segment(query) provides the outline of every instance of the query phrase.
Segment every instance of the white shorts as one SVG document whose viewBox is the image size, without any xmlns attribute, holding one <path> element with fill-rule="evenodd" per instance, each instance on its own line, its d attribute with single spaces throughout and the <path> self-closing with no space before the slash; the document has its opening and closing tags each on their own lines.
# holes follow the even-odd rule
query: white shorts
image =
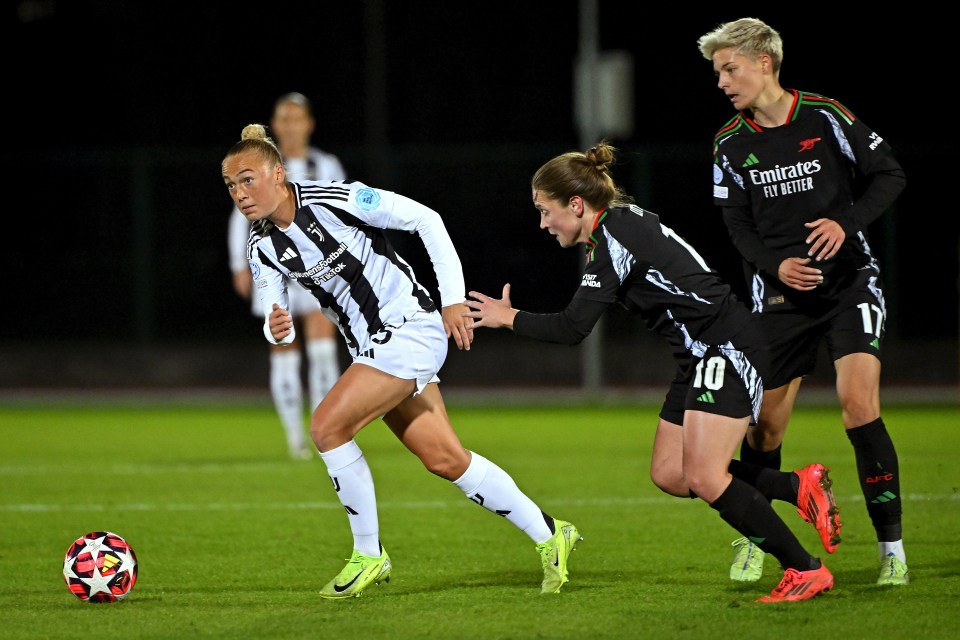
<svg viewBox="0 0 960 640">
<path fill-rule="evenodd" d="M 287 283 L 290 312 L 295 318 L 305 315 L 312 312 L 322 311 L 322 307 L 315 297 L 306 289 L 295 281 L 287 279 Z M 258 297 L 254 291 L 251 309 L 252 313 L 255 317 L 262 318 L 263 314 Z"/>
<path fill-rule="evenodd" d="M 420 312 L 397 329 L 393 329 L 388 340 L 354 358 L 354 362 L 368 365 L 398 378 L 416 381 L 417 388 L 413 395 L 417 395 L 422 392 L 427 383 L 439 382 L 438 373 L 444 362 L 448 351 L 448 339 L 445 332 L 440 314 L 435 312 Z"/>
</svg>

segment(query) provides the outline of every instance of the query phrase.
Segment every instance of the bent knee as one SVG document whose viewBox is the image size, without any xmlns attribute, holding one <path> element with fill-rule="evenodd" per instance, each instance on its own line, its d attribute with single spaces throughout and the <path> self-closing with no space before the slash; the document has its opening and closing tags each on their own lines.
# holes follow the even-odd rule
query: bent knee
<svg viewBox="0 0 960 640">
<path fill-rule="evenodd" d="M 687 473 L 686 478 L 688 490 L 693 492 L 701 498 L 710 503 L 717 499 L 724 491 L 730 480 L 729 474 L 721 474 Z"/>
<path fill-rule="evenodd" d="M 672 472 L 651 468 L 650 476 L 654 485 L 662 491 L 667 494 L 678 497 L 689 497 L 690 493 L 690 489 L 682 475 Z"/>
<path fill-rule="evenodd" d="M 762 452 L 766 452 L 773 451 L 783 443 L 784 431 L 766 431 L 757 429 L 748 436 L 748 441 L 751 447 L 756 450 Z"/>
<path fill-rule="evenodd" d="M 465 472 L 470 462 L 470 456 L 465 451 L 460 453 L 456 452 L 431 452 L 427 455 L 421 456 L 420 459 L 423 465 L 430 473 L 450 481 L 454 481 L 461 477 Z"/>
<path fill-rule="evenodd" d="M 326 452 L 336 448 L 350 441 L 353 436 L 350 429 L 341 427 L 329 422 L 319 422 L 311 420 L 310 431 L 311 438 L 320 452 Z"/>
<path fill-rule="evenodd" d="M 877 419 L 880 415 L 878 406 L 869 401 L 862 401 L 859 400 L 842 402 L 842 416 L 845 428 L 851 428 L 867 424 Z"/>
</svg>

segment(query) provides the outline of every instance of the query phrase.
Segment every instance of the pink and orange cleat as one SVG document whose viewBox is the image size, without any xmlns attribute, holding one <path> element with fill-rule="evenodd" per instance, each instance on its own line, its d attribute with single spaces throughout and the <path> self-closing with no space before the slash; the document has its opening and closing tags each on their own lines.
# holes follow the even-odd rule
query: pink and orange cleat
<svg viewBox="0 0 960 640">
<path fill-rule="evenodd" d="M 823 546 L 828 553 L 834 553 L 841 541 L 840 530 L 842 526 L 839 515 L 839 508 L 836 503 L 832 490 L 832 482 L 829 478 L 829 469 L 820 463 L 814 463 L 793 472 L 799 476 L 798 506 L 797 511 L 804 520 L 814 525 L 821 539 Z"/>
<path fill-rule="evenodd" d="M 833 588 L 834 582 L 833 576 L 822 562 L 820 568 L 806 571 L 801 571 L 791 568 L 786 569 L 784 576 L 778 586 L 768 595 L 755 601 L 761 603 L 786 602 L 807 600 Z"/>
</svg>

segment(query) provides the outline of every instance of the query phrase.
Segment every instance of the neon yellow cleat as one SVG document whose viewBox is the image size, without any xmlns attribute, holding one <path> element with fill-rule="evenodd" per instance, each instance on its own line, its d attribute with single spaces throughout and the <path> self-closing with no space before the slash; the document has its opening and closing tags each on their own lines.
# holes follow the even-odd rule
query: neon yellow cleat
<svg viewBox="0 0 960 640">
<path fill-rule="evenodd" d="M 907 565 L 901 561 L 892 553 L 891 553 L 882 558 L 879 577 L 877 584 L 882 586 L 893 585 L 904 585 L 909 583 L 909 575 Z"/>
<path fill-rule="evenodd" d="M 381 547 L 381 555 L 377 557 L 368 556 L 354 550 L 347 564 L 334 579 L 327 583 L 320 591 L 320 597 L 330 599 L 340 599 L 360 596 L 364 589 L 373 584 L 378 584 L 382 581 L 389 582 L 392 566 L 386 550 Z"/>
<path fill-rule="evenodd" d="M 535 546 L 540 555 L 544 574 L 541 590 L 542 594 L 559 593 L 560 589 L 569 580 L 567 566 L 570 553 L 574 550 L 576 545 L 582 538 L 575 526 L 568 522 L 555 520 L 555 534 L 548 540 Z"/>
<path fill-rule="evenodd" d="M 730 545 L 737 550 L 730 568 L 730 580 L 744 582 L 757 582 L 762 577 L 765 552 L 749 539 L 742 536 Z"/>
</svg>

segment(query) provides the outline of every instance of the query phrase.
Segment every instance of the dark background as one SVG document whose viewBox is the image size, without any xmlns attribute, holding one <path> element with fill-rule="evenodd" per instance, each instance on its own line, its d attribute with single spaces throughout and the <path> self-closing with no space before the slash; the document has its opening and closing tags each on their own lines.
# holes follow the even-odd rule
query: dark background
<svg viewBox="0 0 960 640">
<path fill-rule="evenodd" d="M 495 295 L 511 281 L 515 306 L 535 311 L 559 310 L 578 283 L 578 256 L 539 230 L 528 187 L 533 171 L 556 153 L 585 147 L 573 115 L 573 68 L 580 38 L 579 2 L 572 0 L 544 2 L 358 2 L 166 3 L 22 0 L 4 6 L 2 39 L 7 132 L 0 156 L 5 183 L 4 322 L 0 324 L 0 385 L 7 387 L 110 384 L 223 384 L 265 379 L 266 351 L 258 324 L 232 290 L 227 266 L 226 223 L 230 203 L 219 175 L 220 160 L 247 122 L 266 122 L 277 95 L 300 90 L 313 100 L 318 123 L 315 144 L 340 156 L 352 178 L 413 197 L 441 212 L 463 261 L 468 288 Z M 714 132 L 734 114 L 695 42 L 722 21 L 753 15 L 777 27 L 786 42 L 781 84 L 837 98 L 891 143 L 907 174 L 907 187 L 893 208 L 869 230 L 886 277 L 889 318 L 885 375 L 896 381 L 949 385 L 956 384 L 959 218 L 954 212 L 954 133 L 951 123 L 949 23 L 935 11 L 911 4 L 911 13 L 838 13 L 832 5 L 792 5 L 782 10 L 660 8 L 650 13 L 642 3 L 599 0 L 599 48 L 628 51 L 633 59 L 634 128 L 631 134 L 610 139 L 621 150 L 614 176 L 636 199 L 684 236 L 739 290 L 740 268 L 712 202 L 711 143 Z M 466 367 L 448 359 L 448 377 L 464 384 L 550 380 L 543 363 L 572 361 L 572 382 L 579 371 L 572 353 L 488 332 L 477 341 L 523 351 L 530 362 L 477 361 Z M 633 372 L 651 344 L 635 322 L 612 311 L 603 338 L 610 353 L 604 375 L 626 383 L 648 381 Z M 400 249 L 417 267 L 425 260 L 418 244 L 400 236 Z M 197 353 L 202 362 L 172 363 L 163 355 Z M 659 366 L 650 379 L 665 380 Z"/>
</svg>

